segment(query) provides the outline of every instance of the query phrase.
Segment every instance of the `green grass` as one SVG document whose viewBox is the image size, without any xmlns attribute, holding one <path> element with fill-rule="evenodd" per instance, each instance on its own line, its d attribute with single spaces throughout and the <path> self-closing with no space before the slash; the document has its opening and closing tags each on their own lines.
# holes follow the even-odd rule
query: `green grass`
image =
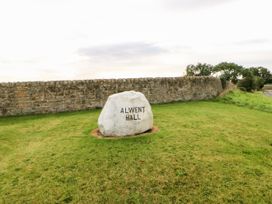
<svg viewBox="0 0 272 204">
<path fill-rule="evenodd" d="M 244 92 L 237 90 L 233 90 L 235 91 L 232 91 L 226 95 L 222 97 L 218 98 L 218 100 L 222 102 L 231 104 L 235 104 L 239 106 L 247 107 L 253 109 L 259 110 L 272 113 L 272 97 L 265 96 L 262 92 L 253 92 L 255 93 Z"/>
<path fill-rule="evenodd" d="M 35 116 L 0 118 L 0 203 L 131 203 L 271 203 L 272 189 L 272 113 L 250 109 L 220 102 L 201 102 L 177 103 L 153 106 L 155 124 L 160 128 L 159 132 L 143 137 L 114 140 L 101 140 L 90 136 L 90 131 L 97 127 L 96 123 L 100 110 Z"/>
</svg>

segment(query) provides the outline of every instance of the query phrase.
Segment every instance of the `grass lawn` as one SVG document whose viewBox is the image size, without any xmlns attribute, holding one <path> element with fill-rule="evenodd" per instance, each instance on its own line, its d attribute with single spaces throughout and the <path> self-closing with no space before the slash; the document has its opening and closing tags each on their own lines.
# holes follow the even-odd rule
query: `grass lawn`
<svg viewBox="0 0 272 204">
<path fill-rule="evenodd" d="M 97 120 L 100 110 L 33 116 L 0 118 L 0 203 L 132 203 L 272 203 L 272 114 L 266 109 L 258 108 L 259 110 L 249 109 L 261 105 L 256 98 L 263 97 L 256 94 L 244 95 L 238 91 L 227 95 L 231 99 L 225 100 L 176 103 L 153 106 L 155 125 L 161 128 L 159 132 L 142 137 L 113 140 L 102 140 L 90 136 L 90 131 L 97 127 Z M 251 105 L 245 104 L 241 107 L 231 104 L 239 97 L 240 103 L 249 103 L 248 97 L 253 99 Z M 266 107 L 271 107 L 272 99 L 267 99 Z"/>
<path fill-rule="evenodd" d="M 228 94 L 222 97 L 220 97 L 216 100 L 218 101 L 230 104 L 234 104 L 240 106 L 263 111 L 272 113 L 272 97 L 265 96 L 262 92 L 249 93 L 240 91 L 239 90 L 236 90 L 232 91 Z"/>
</svg>

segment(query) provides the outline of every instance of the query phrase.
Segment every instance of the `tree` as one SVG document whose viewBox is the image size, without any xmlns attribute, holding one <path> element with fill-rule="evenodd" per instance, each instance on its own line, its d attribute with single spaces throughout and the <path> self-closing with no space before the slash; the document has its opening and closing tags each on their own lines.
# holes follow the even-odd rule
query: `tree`
<svg viewBox="0 0 272 204">
<path fill-rule="evenodd" d="M 250 70 L 249 71 L 255 76 L 262 78 L 264 82 L 264 84 L 268 83 L 272 83 L 272 75 L 270 71 L 266 68 L 262 67 L 252 67 L 248 69 Z"/>
<path fill-rule="evenodd" d="M 220 78 L 223 79 L 227 81 L 231 81 L 235 84 L 237 83 L 240 77 L 242 77 L 242 73 L 244 69 L 243 67 L 234 63 L 222 62 L 223 63 L 217 64 L 214 68 L 214 73 L 219 75 Z"/>
<path fill-rule="evenodd" d="M 199 63 L 196 65 L 192 65 L 192 64 L 187 66 L 186 69 L 187 76 L 209 76 L 211 75 L 213 70 L 213 66 L 209 64 L 204 63 L 204 64 Z"/>
</svg>

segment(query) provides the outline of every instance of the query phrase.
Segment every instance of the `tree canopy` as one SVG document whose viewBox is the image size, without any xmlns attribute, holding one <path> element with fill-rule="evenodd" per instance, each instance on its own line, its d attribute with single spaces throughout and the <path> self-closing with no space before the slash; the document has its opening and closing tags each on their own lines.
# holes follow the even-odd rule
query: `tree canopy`
<svg viewBox="0 0 272 204">
<path fill-rule="evenodd" d="M 232 62 L 223 62 L 214 66 L 206 63 L 199 63 L 195 65 L 191 64 L 186 67 L 187 76 L 216 76 L 220 78 L 222 82 L 222 85 L 229 81 L 233 83 L 238 85 L 241 89 L 248 91 L 259 90 L 265 85 L 263 84 L 272 83 L 272 75 L 269 69 L 262 67 L 254 67 L 246 68 L 242 66 Z"/>
<path fill-rule="evenodd" d="M 196 65 L 191 64 L 187 66 L 186 71 L 188 76 L 209 76 L 211 75 L 213 70 L 213 66 L 209 64 L 203 63 L 205 64 L 199 63 Z"/>
</svg>

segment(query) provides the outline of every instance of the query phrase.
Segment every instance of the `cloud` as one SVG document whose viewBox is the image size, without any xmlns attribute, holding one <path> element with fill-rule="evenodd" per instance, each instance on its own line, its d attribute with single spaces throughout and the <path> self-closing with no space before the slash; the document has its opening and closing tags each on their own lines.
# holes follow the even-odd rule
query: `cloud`
<svg viewBox="0 0 272 204">
<path fill-rule="evenodd" d="M 40 60 L 36 59 L 27 59 L 11 58 L 0 58 L 0 63 L 3 64 L 31 64 L 36 63 Z"/>
<path fill-rule="evenodd" d="M 135 59 L 143 57 L 150 57 L 158 55 L 164 53 L 169 52 L 165 49 L 160 47 L 155 44 L 151 43 L 137 42 L 133 42 L 129 43 L 125 43 L 109 45 L 91 47 L 81 48 L 78 50 L 78 54 L 82 56 L 86 56 L 92 59 L 112 59 L 116 60 L 129 59 Z"/>
<path fill-rule="evenodd" d="M 218 5 L 226 3 L 233 1 L 234 0 L 165 0 L 167 5 L 172 8 L 179 9 L 193 9 L 198 8 L 209 7 Z"/>
<path fill-rule="evenodd" d="M 172 53 L 172 47 L 167 46 L 161 47 L 154 43 L 136 42 L 130 42 L 126 43 L 112 44 L 100 46 L 94 46 L 81 48 L 76 52 L 84 58 L 79 60 L 75 66 L 77 67 L 77 76 L 81 78 L 85 76 L 91 76 L 94 78 L 110 78 L 131 77 L 135 77 L 156 76 L 161 74 L 161 70 L 165 70 L 169 71 L 170 66 L 164 63 L 165 57 Z"/>
<path fill-rule="evenodd" d="M 254 38 L 256 39 L 251 39 L 245 40 L 234 42 L 234 44 L 239 45 L 245 45 L 260 44 L 269 43 L 270 41 L 269 39 L 263 38 Z"/>
</svg>

